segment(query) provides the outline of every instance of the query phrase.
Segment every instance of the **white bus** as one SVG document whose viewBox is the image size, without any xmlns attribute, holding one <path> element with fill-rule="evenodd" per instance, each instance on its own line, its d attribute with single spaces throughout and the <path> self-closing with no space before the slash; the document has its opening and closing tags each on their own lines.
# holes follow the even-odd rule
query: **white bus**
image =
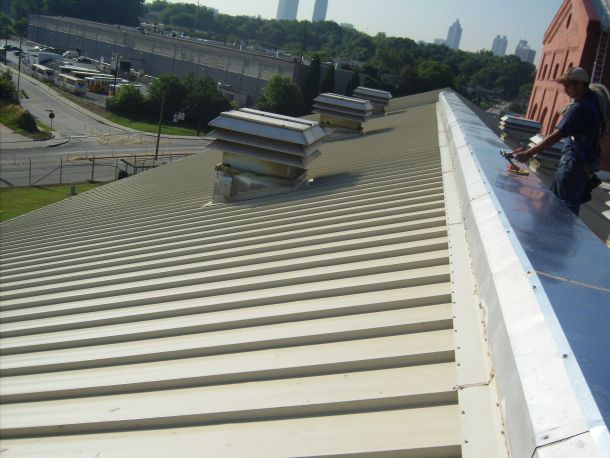
<svg viewBox="0 0 610 458">
<path fill-rule="evenodd" d="M 109 94 L 109 89 L 115 80 L 115 76 L 109 75 L 100 74 L 84 77 L 87 83 L 87 87 L 90 92 L 101 94 Z"/>
<path fill-rule="evenodd" d="M 37 64 L 33 64 L 31 68 L 39 78 L 42 78 L 48 80 L 52 80 L 56 72 L 52 69 L 43 65 Z"/>
<path fill-rule="evenodd" d="M 79 78 L 72 75 L 64 74 L 59 74 L 56 78 L 56 84 L 61 88 L 66 91 L 76 95 L 85 95 L 87 91 L 87 85 L 85 79 Z"/>
</svg>

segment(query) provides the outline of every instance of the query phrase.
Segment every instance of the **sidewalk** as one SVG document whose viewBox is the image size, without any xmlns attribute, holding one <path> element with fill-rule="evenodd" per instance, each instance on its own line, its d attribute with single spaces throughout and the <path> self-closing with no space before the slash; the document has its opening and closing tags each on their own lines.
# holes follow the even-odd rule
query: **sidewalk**
<svg viewBox="0 0 610 458">
<path fill-rule="evenodd" d="M 37 141 L 14 132 L 10 129 L 2 124 L 0 124 L 0 151 L 10 151 L 22 149 L 27 149 L 41 147 L 47 147 L 58 146 L 67 143 L 70 139 L 69 137 L 57 136 L 48 140 Z"/>
</svg>

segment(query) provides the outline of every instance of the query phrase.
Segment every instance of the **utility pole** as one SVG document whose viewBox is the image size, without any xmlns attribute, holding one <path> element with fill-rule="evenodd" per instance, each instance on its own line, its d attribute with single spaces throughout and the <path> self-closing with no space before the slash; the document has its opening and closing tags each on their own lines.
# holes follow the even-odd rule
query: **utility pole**
<svg viewBox="0 0 610 458">
<path fill-rule="evenodd" d="M 159 115 L 158 132 L 157 136 L 155 153 L 153 165 L 156 160 L 157 160 L 158 156 L 160 139 L 162 124 L 163 113 L 164 109 L 165 97 L 165 92 L 164 90 L 162 97 L 160 113 Z"/>
<path fill-rule="evenodd" d="M 19 48 L 18 63 L 18 72 L 17 91 L 17 97 L 19 100 L 20 94 L 20 73 L 22 56 L 21 52 L 22 44 L 22 37 L 20 36 Z"/>
<path fill-rule="evenodd" d="M 9 34 L 8 29 L 8 21 L 5 27 L 5 47 L 4 45 L 5 53 L 5 64 L 8 65 L 8 52 L 7 48 L 8 44 L 8 38 Z"/>
<path fill-rule="evenodd" d="M 302 43 L 301 53 L 300 60 L 301 65 L 303 62 L 304 53 L 306 49 L 307 33 L 307 21 L 305 21 L 304 27 L 304 31 Z"/>
<path fill-rule="evenodd" d="M 120 55 L 117 55 L 116 62 L 114 78 L 114 85 L 113 96 L 115 96 L 117 92 L 117 80 L 119 68 L 119 65 L 121 57 Z"/>
</svg>

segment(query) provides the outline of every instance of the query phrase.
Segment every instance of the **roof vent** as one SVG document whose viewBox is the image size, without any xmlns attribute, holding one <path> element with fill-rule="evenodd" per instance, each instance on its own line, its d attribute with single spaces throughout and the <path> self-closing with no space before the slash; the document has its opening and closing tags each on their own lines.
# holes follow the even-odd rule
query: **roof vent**
<svg viewBox="0 0 610 458">
<path fill-rule="evenodd" d="M 217 175 L 214 191 L 214 202 L 232 202 L 295 191 L 306 181 L 307 166 L 320 155 L 319 148 L 329 132 L 317 123 L 312 121 L 244 108 L 223 113 L 208 124 L 216 129 L 209 135 L 217 139 L 209 146 L 223 152 L 222 163 L 216 166 Z"/>
<path fill-rule="evenodd" d="M 354 96 L 361 99 L 368 100 L 372 104 L 374 113 L 377 114 L 384 114 L 386 108 L 389 104 L 392 98 L 392 94 L 386 91 L 368 88 L 361 86 L 355 89 L 353 93 Z"/>
<path fill-rule="evenodd" d="M 329 93 L 324 93 L 314 99 L 313 112 L 320 114 L 320 122 L 322 125 L 360 131 L 362 130 L 362 124 L 367 121 L 372 114 L 373 110 L 372 104 L 366 100 Z"/>
<path fill-rule="evenodd" d="M 543 152 L 530 159 L 529 166 L 534 172 L 539 168 L 543 168 L 551 170 L 556 170 L 557 167 L 562 154 L 564 144 L 564 140 L 562 139 L 554 145 L 547 149 Z M 538 145 L 546 138 L 539 134 L 537 134 L 531 138 L 528 145 L 530 148 Z"/>
<path fill-rule="evenodd" d="M 506 115 L 501 118 L 499 126 L 502 132 L 501 139 L 514 145 L 525 146 L 531 137 L 540 132 L 541 124 L 536 121 L 520 117 L 510 115 Z"/>
</svg>

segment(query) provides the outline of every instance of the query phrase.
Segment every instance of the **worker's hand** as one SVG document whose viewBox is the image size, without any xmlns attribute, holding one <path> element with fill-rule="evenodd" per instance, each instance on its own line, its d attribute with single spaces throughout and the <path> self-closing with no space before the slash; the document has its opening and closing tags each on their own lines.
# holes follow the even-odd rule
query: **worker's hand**
<svg viewBox="0 0 610 458">
<path fill-rule="evenodd" d="M 514 156 L 516 160 L 522 163 L 525 163 L 530 156 L 528 148 L 524 147 L 522 147 L 513 151 Z"/>
</svg>

